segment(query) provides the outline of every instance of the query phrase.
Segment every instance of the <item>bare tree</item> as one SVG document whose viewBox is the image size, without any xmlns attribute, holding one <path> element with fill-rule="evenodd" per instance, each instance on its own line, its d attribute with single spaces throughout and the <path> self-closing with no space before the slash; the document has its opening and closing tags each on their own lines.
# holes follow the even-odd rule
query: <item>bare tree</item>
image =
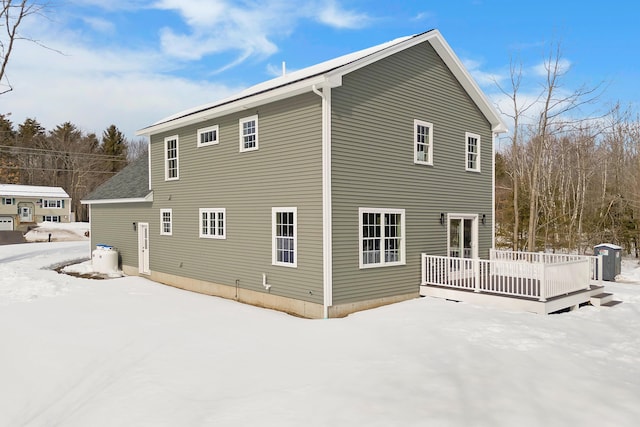
<svg viewBox="0 0 640 427">
<path fill-rule="evenodd" d="M 22 36 L 19 30 L 25 19 L 31 15 L 41 13 L 47 4 L 32 1 L 22 0 L 17 1 L 9 0 L 1 0 L 0 7 L 0 85 L 5 85 L 0 90 L 0 94 L 11 91 L 12 87 L 6 73 L 10 58 L 15 46 L 15 42 L 19 40 L 27 40 L 38 43 L 35 40 Z"/>
</svg>

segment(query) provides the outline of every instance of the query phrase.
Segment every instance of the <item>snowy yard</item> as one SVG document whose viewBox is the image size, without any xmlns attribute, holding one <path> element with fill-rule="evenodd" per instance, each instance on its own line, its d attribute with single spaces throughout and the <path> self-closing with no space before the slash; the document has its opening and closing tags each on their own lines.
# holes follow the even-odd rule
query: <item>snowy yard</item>
<svg viewBox="0 0 640 427">
<path fill-rule="evenodd" d="M 45 268 L 62 262 L 90 256 L 89 241 L 0 245 L 0 426 L 414 426 L 636 426 L 640 417 L 640 268 L 635 260 L 624 260 L 622 281 L 606 285 L 624 303 L 611 308 L 584 307 L 577 311 L 547 316 L 502 311 L 430 298 L 417 299 L 332 320 L 307 320 L 226 300 L 175 289 L 135 277 L 102 280 L 80 279 Z"/>
</svg>

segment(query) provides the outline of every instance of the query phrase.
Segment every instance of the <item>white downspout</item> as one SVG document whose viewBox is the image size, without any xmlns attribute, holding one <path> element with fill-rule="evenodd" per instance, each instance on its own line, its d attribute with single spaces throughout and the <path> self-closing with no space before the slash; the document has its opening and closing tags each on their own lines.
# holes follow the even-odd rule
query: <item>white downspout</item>
<svg viewBox="0 0 640 427">
<path fill-rule="evenodd" d="M 322 206 L 323 228 L 323 315 L 325 319 L 329 317 L 329 307 L 333 305 L 332 300 L 332 203 L 331 180 L 331 88 L 324 87 L 322 93 L 314 84 L 311 89 L 316 94 L 322 98 Z"/>
</svg>

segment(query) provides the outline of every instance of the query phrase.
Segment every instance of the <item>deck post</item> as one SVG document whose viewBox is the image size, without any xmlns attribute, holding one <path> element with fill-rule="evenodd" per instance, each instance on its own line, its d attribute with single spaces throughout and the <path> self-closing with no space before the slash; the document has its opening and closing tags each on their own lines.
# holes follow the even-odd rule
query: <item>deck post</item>
<svg viewBox="0 0 640 427">
<path fill-rule="evenodd" d="M 475 258 L 473 261 L 474 277 L 475 283 L 475 287 L 474 292 L 478 293 L 481 292 L 481 286 L 480 279 L 481 281 L 480 270 L 480 262 L 479 258 Z"/>
<path fill-rule="evenodd" d="M 426 273 L 427 269 L 426 262 L 426 255 L 427 254 L 423 253 L 421 255 L 421 285 L 425 285 L 426 283 Z"/>
<path fill-rule="evenodd" d="M 544 302 L 546 301 L 546 291 L 545 268 L 545 264 L 541 263 L 537 264 L 537 265 L 539 284 L 540 288 L 538 289 L 540 290 L 539 295 L 540 293 L 539 301 Z"/>
<path fill-rule="evenodd" d="M 599 286 L 603 286 L 603 255 L 599 254 L 597 257 L 599 259 L 597 260 L 598 284 Z"/>
</svg>

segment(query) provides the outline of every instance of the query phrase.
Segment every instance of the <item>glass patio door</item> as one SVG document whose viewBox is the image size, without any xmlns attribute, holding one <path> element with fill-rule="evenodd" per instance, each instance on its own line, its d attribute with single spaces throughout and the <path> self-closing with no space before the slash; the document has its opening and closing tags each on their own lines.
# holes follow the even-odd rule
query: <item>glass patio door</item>
<svg viewBox="0 0 640 427">
<path fill-rule="evenodd" d="M 467 260 L 477 258 L 477 227 L 478 215 L 449 214 L 448 219 L 448 253 L 451 258 L 459 258 L 459 260 L 451 260 L 450 267 L 451 272 L 462 272 L 473 269 L 473 263 Z"/>
</svg>

